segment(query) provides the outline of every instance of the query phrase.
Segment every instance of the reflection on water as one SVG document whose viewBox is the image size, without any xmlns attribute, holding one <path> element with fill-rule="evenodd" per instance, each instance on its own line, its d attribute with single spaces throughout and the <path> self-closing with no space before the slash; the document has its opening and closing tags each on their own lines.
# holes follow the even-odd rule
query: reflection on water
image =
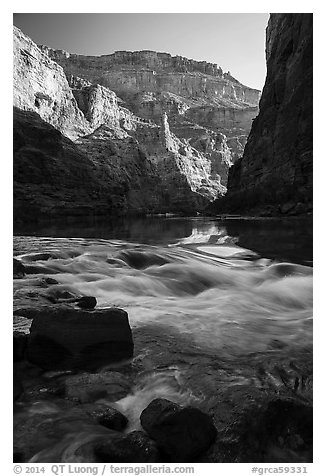
<svg viewBox="0 0 326 476">
<path fill-rule="evenodd" d="M 89 217 L 82 219 L 73 219 L 62 221 L 53 221 L 41 223 L 37 227 L 33 226 L 16 227 L 15 235 L 23 235 L 57 237 L 76 237 L 106 239 L 117 239 L 135 243 L 154 244 L 171 244 L 179 241 L 184 244 L 199 243 L 222 243 L 226 241 L 236 243 L 240 246 L 253 250 L 265 257 L 312 265 L 312 217 L 303 218 L 269 219 L 232 219 L 222 220 L 200 217 L 177 217 L 167 218 L 163 217 L 143 218 L 119 218 Z"/>
</svg>

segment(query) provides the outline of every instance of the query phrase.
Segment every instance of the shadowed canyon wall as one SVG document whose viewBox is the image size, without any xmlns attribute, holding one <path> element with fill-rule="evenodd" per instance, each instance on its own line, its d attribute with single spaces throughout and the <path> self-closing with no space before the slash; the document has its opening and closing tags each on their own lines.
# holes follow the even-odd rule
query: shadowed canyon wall
<svg viewBox="0 0 326 476">
<path fill-rule="evenodd" d="M 249 211 L 265 214 L 300 214 L 312 211 L 313 134 L 313 24 L 312 14 L 271 14 L 266 33 L 266 48 L 267 76 L 260 103 L 260 111 L 253 124 L 242 158 L 231 167 L 228 180 L 228 191 L 225 197 L 214 202 L 210 208 L 216 212 L 245 212 Z"/>
</svg>

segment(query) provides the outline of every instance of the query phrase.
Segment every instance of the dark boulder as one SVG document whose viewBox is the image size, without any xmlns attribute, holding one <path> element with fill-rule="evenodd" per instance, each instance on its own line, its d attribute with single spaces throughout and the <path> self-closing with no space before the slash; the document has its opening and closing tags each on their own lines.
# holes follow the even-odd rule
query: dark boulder
<svg viewBox="0 0 326 476">
<path fill-rule="evenodd" d="M 94 406 L 94 405 L 89 409 L 85 408 L 86 413 L 96 420 L 96 422 L 108 428 L 113 430 L 120 431 L 124 430 L 128 423 L 128 419 L 120 412 L 114 408 L 105 405 L 100 405 Z"/>
<path fill-rule="evenodd" d="M 62 306 L 53 308 L 35 309 L 26 354 L 30 362 L 44 369 L 55 370 L 76 369 L 93 370 L 101 366 L 133 357 L 133 341 L 127 313 L 123 309 L 114 308 L 91 311 L 81 310 Z"/>
<path fill-rule="evenodd" d="M 14 258 L 13 259 L 13 277 L 14 279 L 18 279 L 24 277 L 25 275 L 25 268 L 23 264 L 18 259 Z"/>
<path fill-rule="evenodd" d="M 97 462 L 128 463 L 142 463 L 159 462 L 160 460 L 159 452 L 154 442 L 142 431 L 135 431 L 125 435 L 121 435 L 120 437 L 108 439 L 107 441 L 98 442 L 94 447 L 94 452 Z"/>
<path fill-rule="evenodd" d="M 83 309 L 92 309 L 97 305 L 97 301 L 95 297 L 91 296 L 84 296 L 80 298 L 79 298 L 77 302 L 77 306 Z"/>
<path fill-rule="evenodd" d="M 140 418 L 142 426 L 153 440 L 157 443 L 158 447 L 170 462 L 188 462 L 193 461 L 202 453 L 209 448 L 216 438 L 217 432 L 213 423 L 211 417 L 196 408 L 190 407 L 182 407 L 174 403 L 164 399 L 155 399 L 150 404 L 142 413 Z"/>
<path fill-rule="evenodd" d="M 254 415 L 251 411 L 242 422 L 243 429 L 239 428 L 239 436 L 238 451 L 241 455 L 241 460 L 245 462 L 261 462 L 266 463 L 303 461 L 304 462 L 311 462 L 313 454 L 313 410 L 312 406 L 306 402 L 287 398 L 275 398 L 255 410 Z"/>
</svg>

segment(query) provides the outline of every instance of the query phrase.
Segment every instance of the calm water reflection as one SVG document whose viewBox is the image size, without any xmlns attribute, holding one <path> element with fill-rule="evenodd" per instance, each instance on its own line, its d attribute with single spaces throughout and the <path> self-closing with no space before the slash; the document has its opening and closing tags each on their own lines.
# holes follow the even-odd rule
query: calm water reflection
<svg viewBox="0 0 326 476">
<path fill-rule="evenodd" d="M 189 243 L 214 243 L 218 237 L 224 237 L 232 240 L 240 246 L 255 251 L 264 257 L 304 264 L 312 265 L 313 252 L 312 245 L 312 218 L 260 219 L 237 219 L 219 220 L 207 217 L 168 217 L 106 219 L 102 217 L 91 217 L 91 218 L 44 222 L 33 226 L 16 227 L 15 234 L 21 235 L 52 237 L 69 237 L 112 239 L 155 245 L 171 244 L 176 242 Z"/>
</svg>

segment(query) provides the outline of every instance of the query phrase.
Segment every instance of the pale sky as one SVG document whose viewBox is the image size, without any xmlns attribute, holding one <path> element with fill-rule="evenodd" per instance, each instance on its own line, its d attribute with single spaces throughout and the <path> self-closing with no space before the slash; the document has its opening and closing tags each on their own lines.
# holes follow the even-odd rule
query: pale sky
<svg viewBox="0 0 326 476">
<path fill-rule="evenodd" d="M 150 50 L 184 56 L 190 59 L 215 63 L 222 67 L 223 71 L 230 71 L 232 75 L 242 83 L 253 88 L 262 89 L 266 75 L 265 52 L 265 31 L 269 17 L 268 13 L 144 13 L 38 13 L 14 14 L 14 24 L 37 43 L 83 55 L 102 55 L 121 50 L 133 51 L 142 50 Z"/>
</svg>

